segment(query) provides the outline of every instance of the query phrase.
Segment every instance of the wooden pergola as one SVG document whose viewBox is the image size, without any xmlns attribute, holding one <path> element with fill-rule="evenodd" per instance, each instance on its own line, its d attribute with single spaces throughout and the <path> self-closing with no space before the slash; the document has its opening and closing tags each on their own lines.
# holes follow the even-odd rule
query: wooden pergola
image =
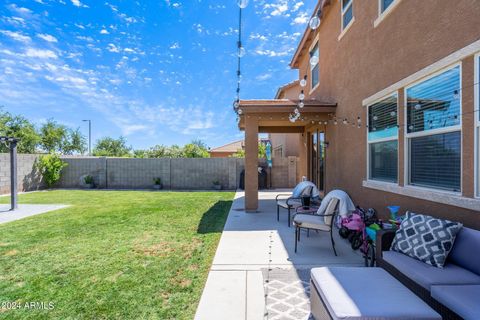
<svg viewBox="0 0 480 320">
<path fill-rule="evenodd" d="M 258 158 L 258 133 L 296 133 L 301 134 L 299 140 L 300 154 L 299 158 L 300 168 L 301 175 L 307 175 L 307 153 L 305 139 L 305 134 L 309 127 L 316 125 L 320 122 L 331 119 L 331 115 L 335 113 L 336 107 L 336 103 L 328 103 L 315 100 L 304 101 L 304 106 L 301 110 L 301 119 L 291 123 L 288 116 L 294 111 L 299 101 L 284 99 L 276 99 L 274 100 L 240 100 L 238 108 L 239 112 L 240 120 L 238 125 L 240 130 L 245 130 L 245 210 L 248 212 L 256 212 L 258 208 L 258 180 L 257 176 Z"/>
</svg>

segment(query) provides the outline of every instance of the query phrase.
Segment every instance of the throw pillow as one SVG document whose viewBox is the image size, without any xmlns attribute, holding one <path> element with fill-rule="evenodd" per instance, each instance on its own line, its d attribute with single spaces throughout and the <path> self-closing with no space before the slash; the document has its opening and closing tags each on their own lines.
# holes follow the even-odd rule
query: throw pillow
<svg viewBox="0 0 480 320">
<path fill-rule="evenodd" d="M 457 234 L 463 226 L 461 223 L 444 220 L 425 215 L 407 212 L 406 216 L 399 228 L 396 232 L 395 237 L 392 243 L 391 250 L 405 254 L 413 258 L 436 267 L 443 268 L 447 257 L 453 246 Z"/>
</svg>

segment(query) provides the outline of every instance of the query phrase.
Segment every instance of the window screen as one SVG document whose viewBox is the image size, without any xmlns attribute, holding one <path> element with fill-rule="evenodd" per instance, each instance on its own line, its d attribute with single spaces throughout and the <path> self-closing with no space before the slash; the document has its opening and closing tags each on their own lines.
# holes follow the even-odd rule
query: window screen
<svg viewBox="0 0 480 320">
<path fill-rule="evenodd" d="M 369 141 L 391 137 L 396 137 L 398 133 L 398 129 L 397 126 L 398 122 L 397 107 L 397 95 L 395 95 L 369 106 L 368 129 L 368 137 Z"/>
<path fill-rule="evenodd" d="M 370 144 L 370 179 L 391 182 L 397 182 L 398 176 L 398 143 L 397 139 L 392 141 L 374 143 Z"/>
<path fill-rule="evenodd" d="M 433 187 L 455 191 L 460 191 L 461 187 L 461 132 L 454 132 L 418 137 L 410 139 L 410 184 L 421 186 Z"/>
</svg>

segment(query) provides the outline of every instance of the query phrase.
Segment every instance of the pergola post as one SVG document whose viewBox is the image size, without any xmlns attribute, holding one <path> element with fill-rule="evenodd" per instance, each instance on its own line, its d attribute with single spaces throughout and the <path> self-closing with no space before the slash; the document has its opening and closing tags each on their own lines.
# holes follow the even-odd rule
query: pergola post
<svg viewBox="0 0 480 320">
<path fill-rule="evenodd" d="M 18 186 L 17 181 L 17 142 L 18 141 L 14 140 L 10 142 L 10 163 L 11 175 L 10 179 L 11 183 L 11 209 L 12 211 L 18 209 L 17 190 Z"/>
<path fill-rule="evenodd" d="M 246 212 L 256 212 L 258 208 L 258 136 L 259 130 L 257 117 L 252 116 L 247 116 L 245 120 L 245 208 Z"/>
</svg>

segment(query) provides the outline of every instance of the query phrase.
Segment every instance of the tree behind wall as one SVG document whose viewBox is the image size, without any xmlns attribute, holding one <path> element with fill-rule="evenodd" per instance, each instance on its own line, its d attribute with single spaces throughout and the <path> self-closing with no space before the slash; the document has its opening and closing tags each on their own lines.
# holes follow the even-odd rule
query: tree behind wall
<svg viewBox="0 0 480 320">
<path fill-rule="evenodd" d="M 34 125 L 27 119 L 22 116 L 17 115 L 15 116 L 8 112 L 3 111 L 0 106 L 0 136 L 12 136 L 16 138 L 20 139 L 17 149 L 19 153 L 35 153 L 37 144 L 40 142 L 40 137 L 36 130 Z M 9 148 L 3 144 L 0 144 L 0 152 L 8 152 Z"/>
<path fill-rule="evenodd" d="M 106 137 L 105 138 L 99 139 L 96 144 L 93 150 L 93 156 L 118 157 L 130 157 L 132 156 L 131 152 L 133 148 L 126 146 L 126 140 L 124 137 L 120 137 L 117 139 Z"/>
</svg>

